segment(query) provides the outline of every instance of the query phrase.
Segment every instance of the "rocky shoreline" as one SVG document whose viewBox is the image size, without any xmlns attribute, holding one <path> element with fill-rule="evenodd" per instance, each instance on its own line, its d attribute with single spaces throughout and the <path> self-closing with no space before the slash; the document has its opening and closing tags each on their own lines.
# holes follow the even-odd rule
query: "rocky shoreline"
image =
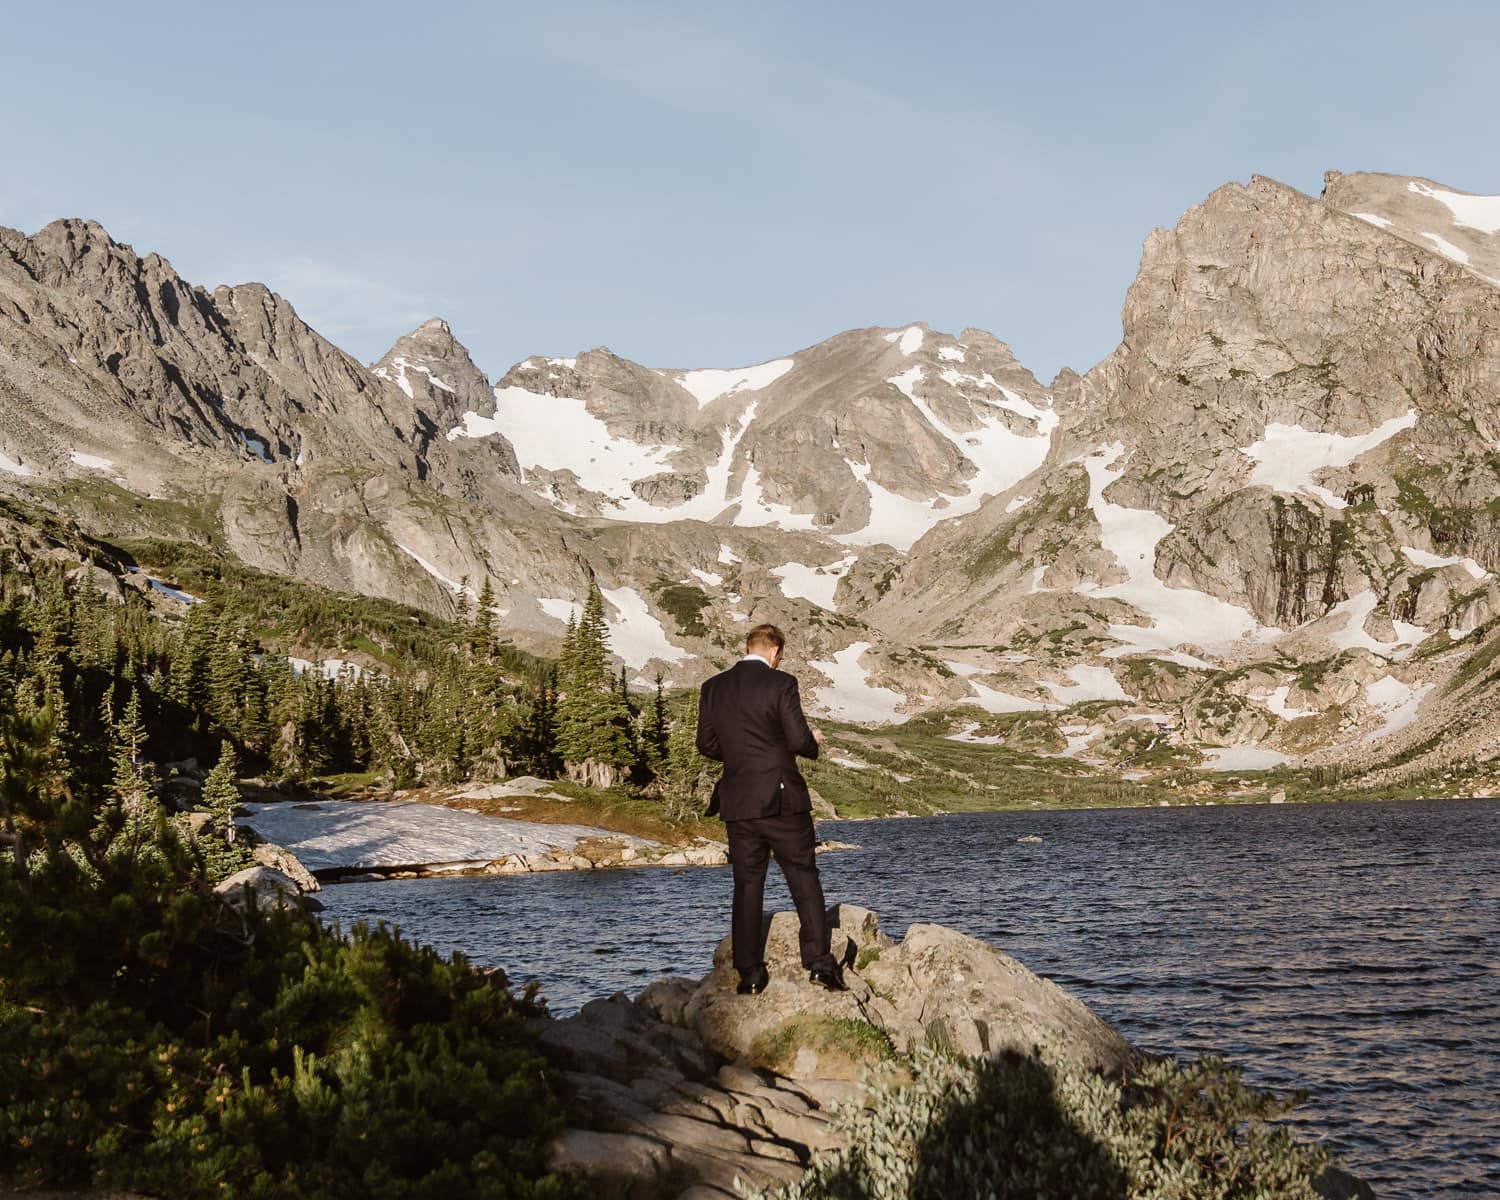
<svg viewBox="0 0 1500 1200">
<path fill-rule="evenodd" d="M 573 1017 L 537 1021 L 536 1028 L 570 1120 L 550 1148 L 553 1168 L 579 1170 L 624 1188 L 629 1197 L 721 1200 L 799 1180 L 816 1157 L 839 1146 L 835 1107 L 864 1102 L 881 1066 L 894 1066 L 923 1045 L 970 1057 L 1033 1053 L 1042 1045 L 1077 1066 L 1115 1074 L 1149 1059 L 1076 998 L 996 948 L 941 926 L 914 924 L 898 944 L 882 932 L 873 912 L 850 904 L 829 909 L 833 950 L 843 964 L 850 991 L 833 994 L 809 984 L 800 965 L 795 914 L 778 912 L 768 921 L 766 957 L 773 981 L 760 996 L 738 996 L 727 938 L 717 949 L 712 971 L 702 979 L 658 979 L 633 999 L 621 993 L 591 1002 Z M 1328 1168 L 1316 1186 L 1324 1198 L 1374 1197 L 1369 1187 L 1340 1169 Z"/>
</svg>

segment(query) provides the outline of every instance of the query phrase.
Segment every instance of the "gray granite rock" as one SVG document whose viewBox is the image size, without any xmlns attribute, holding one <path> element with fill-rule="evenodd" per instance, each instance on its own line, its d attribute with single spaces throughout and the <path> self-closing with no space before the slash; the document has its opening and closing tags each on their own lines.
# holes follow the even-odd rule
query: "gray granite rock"
<svg viewBox="0 0 1500 1200">
<path fill-rule="evenodd" d="M 286 874 L 268 867 L 257 865 L 238 872 L 216 885 L 214 891 L 225 903 L 243 912 L 248 912 L 252 906 L 263 913 L 282 908 L 292 908 L 304 911 L 318 911 L 322 906 L 318 901 L 304 894 L 296 881 Z"/>
</svg>

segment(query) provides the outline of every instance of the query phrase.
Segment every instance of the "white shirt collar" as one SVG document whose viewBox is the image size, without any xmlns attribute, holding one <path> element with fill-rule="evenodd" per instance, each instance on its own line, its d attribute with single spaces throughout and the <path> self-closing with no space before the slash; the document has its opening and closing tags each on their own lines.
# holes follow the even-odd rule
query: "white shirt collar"
<svg viewBox="0 0 1500 1200">
<path fill-rule="evenodd" d="M 743 657 L 741 661 L 757 660 L 763 663 L 769 667 L 772 667 L 770 660 L 761 655 L 753 653 L 748 653 Z"/>
</svg>

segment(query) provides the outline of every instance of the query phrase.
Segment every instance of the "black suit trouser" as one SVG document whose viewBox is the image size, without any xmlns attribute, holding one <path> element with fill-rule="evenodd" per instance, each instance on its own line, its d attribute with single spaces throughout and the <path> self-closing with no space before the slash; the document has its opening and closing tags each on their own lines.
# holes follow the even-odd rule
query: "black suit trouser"
<svg viewBox="0 0 1500 1200">
<path fill-rule="evenodd" d="M 730 860 L 733 872 L 732 941 L 734 966 L 742 975 L 764 965 L 763 894 L 769 859 L 773 854 L 787 883 L 800 920 L 800 949 L 803 966 L 809 969 L 832 969 L 835 964 L 830 952 L 825 903 L 816 861 L 816 839 L 811 813 L 788 813 L 726 822 Z"/>
</svg>

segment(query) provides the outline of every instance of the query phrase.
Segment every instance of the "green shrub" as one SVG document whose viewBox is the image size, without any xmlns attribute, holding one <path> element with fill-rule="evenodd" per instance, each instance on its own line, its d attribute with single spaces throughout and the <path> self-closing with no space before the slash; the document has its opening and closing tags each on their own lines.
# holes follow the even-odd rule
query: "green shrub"
<svg viewBox="0 0 1500 1200">
<path fill-rule="evenodd" d="M 957 1196 L 1068 1197 L 1074 1200 L 1234 1200 L 1258 1197 L 1313 1200 L 1312 1180 L 1327 1162 L 1321 1151 L 1299 1144 L 1288 1129 L 1273 1123 L 1292 1106 L 1243 1084 L 1239 1072 L 1210 1057 L 1185 1066 L 1169 1059 L 1152 1064 L 1122 1083 L 1054 1059 L 1010 1054 L 995 1060 L 958 1060 L 928 1049 L 913 1057 L 910 1073 L 889 1072 L 863 1104 L 836 1109 L 835 1124 L 844 1146 L 816 1162 L 803 1179 L 774 1193 L 778 1200 L 948 1200 Z"/>
<path fill-rule="evenodd" d="M 176 1197 L 313 1197 L 335 1200 L 399 1196 L 552 1198 L 577 1194 L 574 1181 L 548 1175 L 545 1148 L 562 1119 L 526 1022 L 541 1012 L 530 993 L 519 998 L 457 956 L 446 958 L 385 928 L 357 926 L 346 936 L 294 910 L 242 915 L 211 894 L 202 859 L 144 787 L 145 774 L 122 734 L 116 792 L 91 802 L 68 786 L 46 752 L 57 729 L 45 711 L 38 718 L 0 718 L 0 1149 L 0 1175 L 30 1186 L 95 1185 Z"/>
</svg>

